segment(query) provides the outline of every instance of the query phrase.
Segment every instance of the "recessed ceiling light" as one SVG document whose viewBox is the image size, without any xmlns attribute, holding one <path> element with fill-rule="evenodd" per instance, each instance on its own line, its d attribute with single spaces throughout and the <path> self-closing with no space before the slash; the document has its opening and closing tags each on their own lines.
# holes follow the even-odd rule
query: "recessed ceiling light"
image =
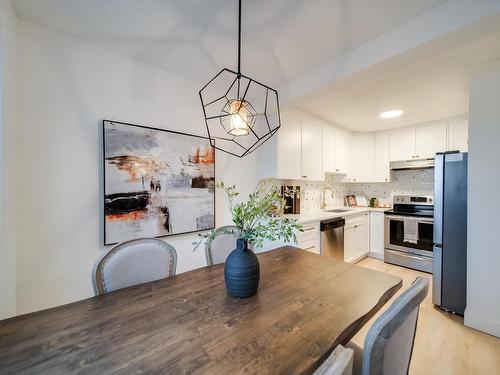
<svg viewBox="0 0 500 375">
<path fill-rule="evenodd" d="M 404 111 L 399 109 L 395 110 L 391 110 L 380 113 L 379 117 L 385 119 L 387 119 L 399 117 L 404 114 Z"/>
</svg>

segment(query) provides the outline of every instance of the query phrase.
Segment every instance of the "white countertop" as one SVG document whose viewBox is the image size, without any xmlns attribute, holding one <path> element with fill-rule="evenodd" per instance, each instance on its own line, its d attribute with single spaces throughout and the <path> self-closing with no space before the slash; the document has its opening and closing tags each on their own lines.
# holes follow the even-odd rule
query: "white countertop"
<svg viewBox="0 0 500 375">
<path fill-rule="evenodd" d="M 359 207 L 328 207 L 327 210 L 338 209 L 346 210 L 346 212 L 333 212 L 321 211 L 311 212 L 300 214 L 290 214 L 284 215 L 285 217 L 295 219 L 301 224 L 316 222 L 323 220 L 335 218 L 351 216 L 361 214 L 368 212 L 382 212 L 392 209 L 390 208 L 381 208 Z"/>
</svg>

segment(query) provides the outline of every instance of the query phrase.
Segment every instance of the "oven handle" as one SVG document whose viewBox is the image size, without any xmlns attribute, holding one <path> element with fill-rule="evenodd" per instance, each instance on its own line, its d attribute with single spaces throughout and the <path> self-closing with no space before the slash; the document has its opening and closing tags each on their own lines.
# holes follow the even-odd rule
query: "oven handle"
<svg viewBox="0 0 500 375">
<path fill-rule="evenodd" d="M 416 219 L 414 218 L 416 217 L 406 216 L 398 216 L 386 215 L 385 218 L 389 220 L 395 220 L 402 221 L 406 218 Z M 427 218 L 423 219 L 421 218 L 417 218 L 418 222 L 421 223 L 433 224 L 434 222 L 435 221 L 431 218 Z"/>
</svg>

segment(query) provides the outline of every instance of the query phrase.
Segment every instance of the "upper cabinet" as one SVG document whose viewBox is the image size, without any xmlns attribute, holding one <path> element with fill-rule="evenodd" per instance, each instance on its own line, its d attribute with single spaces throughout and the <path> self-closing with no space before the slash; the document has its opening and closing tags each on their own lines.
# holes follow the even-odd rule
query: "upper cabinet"
<svg viewBox="0 0 500 375">
<path fill-rule="evenodd" d="M 461 116 L 450 119 L 448 123 L 448 150 L 451 151 L 458 150 L 462 152 L 468 152 L 468 120 L 467 116 Z"/>
<path fill-rule="evenodd" d="M 348 177 L 348 181 L 353 182 L 373 182 L 374 178 L 375 160 L 374 161 L 375 152 L 374 135 L 371 133 L 355 133 L 352 138 L 352 171 Z"/>
<path fill-rule="evenodd" d="M 415 128 L 416 135 L 415 138 L 416 142 L 415 151 L 415 158 L 421 159 L 424 158 L 433 158 L 437 152 L 442 152 L 446 151 L 447 141 L 447 126 L 445 121 L 426 123 Z"/>
<path fill-rule="evenodd" d="M 351 133 L 339 129 L 335 130 L 336 138 L 336 145 L 335 149 L 336 159 L 336 165 L 335 172 L 342 174 L 349 174 L 351 169 L 351 156 L 352 138 Z"/>
<path fill-rule="evenodd" d="M 336 166 L 336 135 L 334 129 L 326 126 L 322 128 L 322 157 L 323 173 L 334 173 L 338 172 Z"/>
<path fill-rule="evenodd" d="M 395 129 L 390 132 L 390 160 L 393 161 L 409 160 L 415 158 L 415 128 L 411 127 L 401 128 Z"/>
<path fill-rule="evenodd" d="M 261 177 L 271 177 L 292 180 L 324 180 L 326 173 L 344 175 L 337 181 L 354 182 L 390 182 L 390 162 L 415 159 L 432 158 L 439 152 L 455 150 L 466 152 L 468 148 L 468 116 L 460 116 L 438 121 L 374 133 L 353 133 L 334 126 L 299 110 L 290 110 L 282 113 L 282 126 L 277 134 L 276 147 L 272 146 L 273 139 L 269 141 L 269 146 L 261 152 L 262 166 L 259 172 Z"/>
<path fill-rule="evenodd" d="M 437 152 L 442 152 L 447 150 L 447 122 L 443 120 L 436 122 L 428 123 L 412 127 L 399 128 L 390 131 L 390 160 L 395 161 L 430 158 L 433 158 Z"/>
<path fill-rule="evenodd" d="M 297 180 L 301 179 L 316 180 L 323 180 L 322 161 L 322 149 L 321 145 L 322 139 L 322 134 L 321 126 L 313 121 L 308 121 L 308 118 L 304 119 L 294 111 L 283 113 L 282 118 L 282 125 L 277 134 L 277 160 L 276 173 L 271 172 L 263 177 L 273 177 Z"/>
<path fill-rule="evenodd" d="M 323 180 L 324 178 L 322 164 L 322 131 L 321 127 L 313 122 L 309 123 L 306 119 L 302 123 L 302 146 L 301 159 L 302 163 L 301 178 L 311 180 Z"/>
<path fill-rule="evenodd" d="M 374 182 L 390 182 L 390 137 L 389 133 L 382 132 L 380 133 L 376 133 L 374 139 L 374 146 L 375 150 L 374 155 Z"/>
<path fill-rule="evenodd" d="M 286 179 L 300 179 L 302 175 L 301 140 L 301 119 L 289 113 L 284 113 L 282 116 L 282 125 L 277 134 L 277 169 L 276 173 L 270 172 L 272 175 L 264 177 L 274 177 Z"/>
</svg>

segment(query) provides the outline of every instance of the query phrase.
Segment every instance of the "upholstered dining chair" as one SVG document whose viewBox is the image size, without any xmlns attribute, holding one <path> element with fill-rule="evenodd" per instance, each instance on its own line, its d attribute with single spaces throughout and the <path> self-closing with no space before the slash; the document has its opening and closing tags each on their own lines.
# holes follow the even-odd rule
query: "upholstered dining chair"
<svg viewBox="0 0 500 375">
<path fill-rule="evenodd" d="M 429 287 L 429 282 L 428 278 L 417 277 L 410 287 L 397 298 L 394 302 L 373 324 L 366 336 L 363 349 L 350 341 L 347 346 L 354 350 L 354 374 L 371 375 L 399 375 L 408 374 L 413 347 L 420 305 L 426 297 Z"/>
<path fill-rule="evenodd" d="M 314 375 L 352 375 L 353 367 L 353 350 L 349 348 L 344 348 L 342 345 L 338 345 L 329 356 L 314 373 Z"/>
<path fill-rule="evenodd" d="M 224 263 L 229 254 L 236 248 L 236 237 L 231 234 L 226 234 L 222 232 L 229 230 L 236 230 L 236 226 L 224 226 L 216 229 L 216 235 L 214 239 L 207 241 L 205 245 L 205 249 L 207 265 L 215 265 L 219 264 Z"/>
<path fill-rule="evenodd" d="M 153 238 L 146 238 L 142 239 L 137 239 L 118 244 L 101 257 L 94 266 L 93 277 L 94 291 L 96 295 L 99 295 L 119 289 L 164 278 L 175 275 L 176 270 L 177 256 L 175 248 L 169 244 L 161 240 Z"/>
</svg>

